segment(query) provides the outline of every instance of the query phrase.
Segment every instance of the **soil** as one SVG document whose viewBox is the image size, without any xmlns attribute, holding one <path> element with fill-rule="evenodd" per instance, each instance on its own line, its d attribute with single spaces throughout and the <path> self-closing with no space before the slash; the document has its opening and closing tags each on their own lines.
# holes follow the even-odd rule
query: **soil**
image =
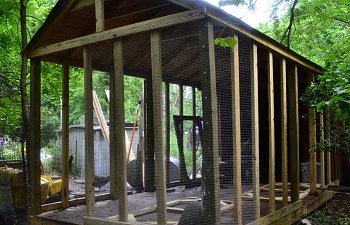
<svg viewBox="0 0 350 225">
<path fill-rule="evenodd" d="M 350 193 L 340 193 L 342 194 L 338 194 L 329 201 L 323 206 L 317 209 L 316 211 L 304 219 L 306 219 L 313 225 L 350 225 Z"/>
</svg>

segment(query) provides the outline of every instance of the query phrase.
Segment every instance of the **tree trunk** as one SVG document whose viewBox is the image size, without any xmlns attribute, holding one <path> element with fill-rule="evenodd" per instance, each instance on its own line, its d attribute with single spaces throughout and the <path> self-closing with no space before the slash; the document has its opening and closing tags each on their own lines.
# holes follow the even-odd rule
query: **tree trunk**
<svg viewBox="0 0 350 225">
<path fill-rule="evenodd" d="M 26 144 L 27 151 L 30 151 L 29 132 L 29 115 L 27 97 L 27 87 L 26 89 L 27 81 L 27 55 L 23 54 L 23 50 L 27 47 L 27 29 L 26 16 L 27 12 L 26 10 L 27 0 L 20 0 L 20 19 L 21 35 L 21 39 L 22 59 L 21 64 L 20 87 L 21 99 L 22 119 L 21 140 L 22 148 L 22 152 L 23 172 L 26 176 L 26 157 L 27 158 L 25 153 L 24 144 Z M 26 178 L 25 182 L 25 184 L 27 180 Z"/>
</svg>

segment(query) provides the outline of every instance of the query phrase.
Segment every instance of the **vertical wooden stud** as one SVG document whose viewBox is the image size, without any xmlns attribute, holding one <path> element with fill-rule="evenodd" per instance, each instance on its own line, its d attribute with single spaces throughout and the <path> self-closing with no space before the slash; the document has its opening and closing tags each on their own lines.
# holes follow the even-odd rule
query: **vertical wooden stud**
<svg viewBox="0 0 350 225">
<path fill-rule="evenodd" d="M 184 126 L 183 121 L 181 121 L 179 129 L 181 132 L 178 133 L 182 135 L 181 137 L 177 139 L 178 143 L 179 150 L 180 168 L 180 180 L 186 184 L 189 182 L 188 176 L 187 173 L 185 159 L 184 152 L 183 129 Z M 184 90 L 183 85 L 179 85 L 179 115 L 182 116 L 183 116 L 184 112 L 183 103 L 183 94 Z"/>
<path fill-rule="evenodd" d="M 330 149 L 327 149 L 327 184 L 330 184 L 332 182 L 331 175 L 331 158 L 331 154 Z M 327 132 L 327 139 L 328 145 L 330 142 L 330 118 L 328 110 L 326 113 L 326 128 L 325 128 Z"/>
<path fill-rule="evenodd" d="M 289 130 L 290 139 L 289 143 L 290 143 L 289 147 L 290 151 L 290 166 L 291 176 L 290 180 L 291 184 L 291 202 L 299 201 L 299 180 L 300 174 L 299 176 L 300 171 L 299 164 L 299 118 L 298 95 L 298 70 L 296 65 L 293 65 L 288 74 L 288 85 L 289 91 L 288 95 L 289 113 L 289 119 L 290 123 Z"/>
<path fill-rule="evenodd" d="M 96 25 L 96 32 L 99 32 L 104 31 L 104 0 L 95 0 L 95 7 Z"/>
<path fill-rule="evenodd" d="M 110 119 L 110 147 L 109 145 L 110 151 L 110 191 L 111 197 L 112 199 L 116 199 L 118 198 L 117 193 L 117 188 L 118 184 L 117 179 L 117 157 L 116 150 L 117 152 L 116 137 L 116 108 L 115 83 L 115 79 L 114 66 L 113 69 L 110 73 L 109 76 L 109 89 L 110 89 L 109 93 L 109 97 L 110 101 L 109 102 L 110 116 L 109 121 Z"/>
<path fill-rule="evenodd" d="M 273 65 L 273 56 L 272 52 L 269 52 L 268 55 L 268 110 L 269 132 L 269 212 L 271 213 L 275 211 L 275 134 L 274 111 L 274 96 Z"/>
<path fill-rule="evenodd" d="M 215 63 L 214 40 L 214 33 L 213 24 L 207 21 L 202 21 L 199 30 L 200 56 L 200 69 L 202 93 L 203 115 L 203 128 L 204 132 L 202 145 L 203 163 L 202 171 L 203 171 L 202 185 L 203 189 L 203 213 L 205 221 L 209 224 L 220 224 L 220 191 L 219 168 L 218 130 L 218 123 L 217 118 L 218 114 L 217 109 L 217 101 L 216 82 Z M 235 205 L 239 205 L 235 201 Z"/>
<path fill-rule="evenodd" d="M 116 116 L 115 120 L 116 128 L 116 151 L 117 163 L 116 167 L 117 173 L 117 191 L 118 201 L 119 217 L 119 221 L 124 222 L 128 220 L 127 188 L 126 169 L 126 157 L 125 134 L 125 122 L 124 99 L 124 80 L 123 57 L 123 48 L 122 41 L 118 39 L 114 43 L 114 68 L 115 90 L 115 110 Z"/>
<path fill-rule="evenodd" d="M 233 130 L 233 164 L 233 197 L 235 205 L 234 212 L 234 220 L 235 224 L 243 224 L 242 215 L 242 199 L 241 195 L 242 191 L 241 172 L 241 136 L 240 113 L 240 86 L 239 55 L 239 42 L 238 37 L 239 36 L 235 35 L 236 44 L 232 50 L 231 68 L 232 96 L 232 108 L 233 116 L 232 114 Z"/>
<path fill-rule="evenodd" d="M 154 113 L 153 111 L 154 123 L 154 135 L 155 157 L 156 162 L 155 164 L 156 182 L 157 204 L 157 210 L 158 214 L 157 220 L 157 224 L 162 225 L 168 224 L 166 222 L 166 174 L 165 157 L 163 135 L 163 113 L 162 104 L 163 100 L 162 95 L 162 73 L 161 50 L 161 44 L 160 35 L 159 31 L 155 31 L 151 33 L 151 44 L 152 66 L 152 73 L 153 95 L 153 105 Z"/>
<path fill-rule="evenodd" d="M 282 202 L 283 206 L 287 206 L 288 204 L 288 141 L 287 112 L 287 102 L 286 69 L 286 61 L 284 57 L 283 59 L 282 57 L 280 66 L 281 72 L 280 70 L 281 90 L 281 139 L 282 161 Z"/>
<path fill-rule="evenodd" d="M 196 179 L 196 166 L 197 168 L 196 161 L 196 137 L 197 139 L 196 132 L 196 123 L 197 122 L 193 121 L 192 128 L 192 179 Z M 196 91 L 195 87 L 192 87 L 192 114 L 194 118 L 196 115 Z"/>
<path fill-rule="evenodd" d="M 30 174 L 29 175 L 30 195 L 30 207 L 29 214 L 33 216 L 41 213 L 41 187 L 40 180 L 41 172 L 40 167 L 41 163 L 40 160 L 41 138 L 41 132 L 40 128 L 41 120 L 40 116 L 41 98 L 41 61 L 36 58 L 30 60 L 30 75 L 31 79 L 30 86 L 30 145 L 31 148 L 28 156 L 29 164 L 28 162 Z"/>
<path fill-rule="evenodd" d="M 310 193 L 311 195 L 315 195 L 317 194 L 316 185 L 317 176 L 316 169 L 316 152 L 314 151 L 310 151 L 309 154 L 309 164 L 310 168 L 309 172 L 310 184 Z M 309 148 L 312 148 L 316 143 L 316 113 L 314 109 L 309 109 Z M 310 83 L 314 81 L 314 74 L 309 72 L 308 74 L 308 78 L 309 82 Z"/>
<path fill-rule="evenodd" d="M 325 185 L 325 153 L 324 151 L 320 151 L 320 175 L 321 187 L 324 187 Z M 323 111 L 319 114 L 320 126 L 320 143 L 323 144 L 324 144 L 325 132 L 324 119 L 324 115 Z"/>
<path fill-rule="evenodd" d="M 167 173 L 167 183 L 169 183 L 170 179 L 170 85 L 167 81 L 165 84 L 165 108 L 166 114 L 165 114 L 166 132 L 166 136 L 165 143 L 166 151 Z"/>
<path fill-rule="evenodd" d="M 91 51 L 88 46 L 83 48 L 84 70 L 84 82 L 85 88 L 84 86 L 85 96 L 85 193 L 87 212 L 87 216 L 94 216 L 95 212 L 95 198 L 94 175 L 94 150 L 93 127 L 93 104 L 92 87 L 93 89 L 92 82 L 92 58 Z"/>
<path fill-rule="evenodd" d="M 252 84 L 252 91 L 253 95 L 252 104 L 252 121 L 253 119 L 252 137 L 253 171 L 253 207 L 255 207 L 254 211 L 255 215 L 254 216 L 255 220 L 260 219 L 260 178 L 259 173 L 260 175 L 259 166 L 260 162 L 259 161 L 259 90 L 258 83 L 259 85 L 258 78 L 258 54 L 257 45 L 253 43 L 252 65 L 253 69 Z"/>
<path fill-rule="evenodd" d="M 69 65 L 65 63 L 62 66 L 62 208 L 66 208 L 69 207 Z"/>
<path fill-rule="evenodd" d="M 154 137 L 154 130 L 153 113 L 154 109 L 153 108 L 153 104 L 152 81 L 149 77 L 146 81 L 145 96 L 146 96 L 145 101 L 146 105 L 145 116 L 146 121 L 145 138 L 145 175 L 144 179 L 145 191 L 147 192 L 151 192 L 155 191 L 155 173 L 154 175 L 155 167 L 154 156 L 155 152 Z"/>
</svg>

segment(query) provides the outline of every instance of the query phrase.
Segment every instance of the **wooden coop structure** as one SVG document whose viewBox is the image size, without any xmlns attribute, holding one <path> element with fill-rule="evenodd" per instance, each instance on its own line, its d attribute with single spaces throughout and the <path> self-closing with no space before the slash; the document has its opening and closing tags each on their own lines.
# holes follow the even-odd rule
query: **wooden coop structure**
<svg viewBox="0 0 350 225">
<path fill-rule="evenodd" d="M 128 206 L 131 197 L 127 196 L 123 81 L 124 74 L 145 78 L 146 83 L 145 94 L 145 132 L 144 191 L 155 193 L 156 203 L 152 210 L 156 211 L 156 224 L 167 224 L 170 204 L 167 197 L 167 163 L 169 159 L 169 83 L 192 87 L 201 93 L 202 117 L 191 115 L 187 118 L 202 126 L 202 187 L 200 195 L 203 208 L 203 217 L 207 224 L 224 224 L 223 217 L 230 224 L 272 224 L 281 220 L 286 224 L 294 223 L 296 219 L 310 212 L 330 198 L 333 194 L 317 189 L 336 181 L 335 157 L 328 153 L 317 153 L 307 151 L 318 137 L 327 138 L 323 129 L 318 129 L 315 120 L 324 121 L 322 116 L 309 111 L 310 118 L 304 118 L 309 110 L 300 102 L 299 97 L 308 85 L 323 70 L 320 66 L 306 59 L 218 8 L 203 1 L 185 0 L 59 0 L 43 25 L 31 40 L 24 53 L 30 60 L 30 94 L 31 148 L 29 153 L 30 203 L 31 224 L 57 224 L 40 216 L 42 212 L 59 209 L 65 209 L 78 204 L 69 200 L 68 186 L 69 112 L 69 97 L 69 67 L 84 68 L 85 110 L 85 199 L 81 201 L 86 204 L 83 224 L 141 224 L 142 222 L 128 221 L 132 213 Z M 62 65 L 62 97 L 63 101 L 62 146 L 62 201 L 52 205 L 40 205 L 40 118 L 41 62 L 48 62 Z M 111 185 L 110 198 L 117 199 L 118 208 L 115 219 L 97 218 L 95 209 L 93 121 L 92 70 L 104 71 L 110 74 L 110 167 Z M 307 184 L 301 182 L 300 164 L 303 160 L 309 162 Z M 227 181 L 230 191 L 230 201 L 221 201 L 223 192 L 221 186 Z M 216 42 L 222 38 L 231 41 L 231 45 L 225 48 Z M 320 182 L 317 186 L 317 160 L 320 164 Z M 249 219 L 245 214 L 247 210 L 249 206 Z M 307 187 L 303 192 L 300 187 Z"/>
</svg>

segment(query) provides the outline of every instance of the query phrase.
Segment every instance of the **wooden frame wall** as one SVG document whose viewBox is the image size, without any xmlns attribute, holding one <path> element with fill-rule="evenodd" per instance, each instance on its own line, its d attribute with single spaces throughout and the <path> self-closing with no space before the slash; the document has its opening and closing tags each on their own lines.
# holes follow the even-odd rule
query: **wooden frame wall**
<svg viewBox="0 0 350 225">
<path fill-rule="evenodd" d="M 83 58 L 85 85 L 85 122 L 86 126 L 85 149 L 85 175 L 87 216 L 94 216 L 95 205 L 94 186 L 94 160 L 92 110 L 92 53 L 88 44 L 99 42 L 142 32 L 200 19 L 205 17 L 203 10 L 198 9 L 146 21 L 124 27 L 104 31 L 103 0 L 95 0 L 96 8 L 96 31 L 101 33 L 86 36 L 39 48 L 29 52 L 29 57 L 42 56 L 56 52 L 83 46 Z M 218 144 L 217 98 L 216 85 L 214 42 L 214 32 L 212 22 L 202 21 L 199 28 L 200 38 L 200 64 L 203 99 L 203 119 L 205 130 L 203 143 L 203 159 L 206 163 L 203 167 L 203 184 L 205 192 L 203 200 L 205 220 L 214 225 L 220 221 L 219 155 Z M 163 138 L 162 81 L 161 46 L 160 34 L 158 30 L 151 33 L 152 68 L 152 83 L 148 79 L 147 88 L 147 102 L 148 125 L 148 132 L 154 132 L 154 138 L 151 142 L 149 137 L 147 141 L 148 148 L 155 146 L 156 168 L 157 205 L 158 211 L 158 224 L 166 224 L 166 170 L 164 149 L 166 149 Z M 128 215 L 126 189 L 125 146 L 124 132 L 117 133 L 124 129 L 123 86 L 123 62 L 122 41 L 118 38 L 114 43 L 114 69 L 110 76 L 111 101 L 110 110 L 119 116 L 111 117 L 111 147 L 123 146 L 119 152 L 111 152 L 111 169 L 121 171 L 119 175 L 111 171 L 111 176 L 117 176 L 117 179 L 111 178 L 111 194 L 119 199 L 119 224 L 126 224 Z M 284 57 L 281 61 L 282 119 L 282 130 L 289 131 L 290 138 L 292 202 L 299 200 L 299 127 L 298 94 L 298 74 L 296 65 L 288 72 L 288 95 L 290 127 L 286 128 L 286 62 Z M 40 157 L 40 125 L 40 94 L 40 60 L 36 58 L 31 58 L 31 130 L 31 142 L 33 151 L 30 155 L 30 183 L 35 193 L 30 196 L 40 196 L 40 164 L 36 163 Z M 234 35 L 237 43 L 232 52 L 232 99 L 234 143 L 234 154 L 236 159 L 240 159 L 240 118 L 238 36 Z M 268 80 L 270 141 L 270 166 L 269 170 L 270 198 L 269 208 L 271 212 L 275 211 L 274 190 L 275 185 L 274 164 L 275 157 L 274 138 L 273 65 L 273 54 L 268 52 Z M 253 153 L 256 159 L 254 165 L 255 171 L 253 179 L 254 185 L 254 194 L 255 218 L 260 218 L 259 181 L 259 165 L 258 114 L 253 114 L 254 124 L 252 129 L 255 136 L 253 144 Z M 237 160 L 234 166 L 234 199 L 235 203 L 234 214 L 235 223 L 242 224 L 241 169 L 240 160 Z M 258 110 L 258 87 L 255 83 L 258 75 L 257 63 L 257 45 L 253 43 L 253 108 Z M 69 65 L 63 64 L 63 91 L 64 105 L 68 106 L 68 95 Z M 64 114 L 63 125 L 63 148 L 67 150 L 67 142 L 68 107 L 63 107 Z M 41 209 L 39 200 L 31 197 L 31 215 L 40 214 Z M 283 174 L 286 174 L 287 163 L 285 159 L 287 150 L 286 141 L 282 141 L 283 155 L 282 160 Z M 330 181 L 330 156 L 327 155 L 327 181 Z M 64 149 L 63 162 L 67 170 L 67 153 Z M 65 194 L 62 208 L 68 207 L 69 203 Z M 195 94 L 193 90 L 193 115 L 195 115 Z M 152 178 L 146 187 L 153 189 Z M 68 186 L 64 183 L 64 193 L 68 190 Z M 118 169 L 113 166 L 114 162 L 120 166 Z M 284 205 L 287 205 L 284 191 Z M 288 180 L 282 181 L 285 186 Z M 66 170 L 63 177 L 67 177 Z"/>
</svg>

